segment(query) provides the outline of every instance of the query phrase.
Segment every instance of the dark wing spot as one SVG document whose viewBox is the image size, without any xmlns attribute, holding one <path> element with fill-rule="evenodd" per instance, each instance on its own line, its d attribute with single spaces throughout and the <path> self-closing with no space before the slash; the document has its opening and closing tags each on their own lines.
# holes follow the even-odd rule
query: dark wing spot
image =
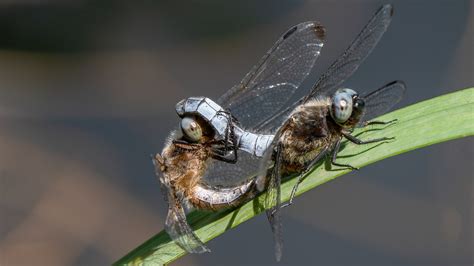
<svg viewBox="0 0 474 266">
<path fill-rule="evenodd" d="M 286 39 L 287 38 L 297 30 L 297 26 L 294 27 L 289 30 L 283 35 L 283 39 Z"/>
<path fill-rule="evenodd" d="M 393 16 L 394 12 L 394 9 L 392 5 L 389 5 L 390 9 L 390 16 Z"/>
<path fill-rule="evenodd" d="M 323 25 L 322 26 L 319 22 L 315 24 L 314 28 L 316 36 L 321 39 L 324 40 L 326 36 L 326 30 Z"/>
</svg>

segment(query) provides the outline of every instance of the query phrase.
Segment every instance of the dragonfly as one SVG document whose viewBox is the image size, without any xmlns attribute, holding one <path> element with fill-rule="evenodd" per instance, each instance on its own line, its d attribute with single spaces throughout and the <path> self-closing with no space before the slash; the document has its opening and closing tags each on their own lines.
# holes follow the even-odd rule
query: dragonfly
<svg viewBox="0 0 474 266">
<path fill-rule="evenodd" d="M 210 210 L 214 211 L 239 205 L 244 201 L 251 199 L 259 192 L 256 188 L 255 178 L 235 179 L 251 173 L 255 176 L 259 167 L 258 160 L 273 140 L 273 135 L 269 134 L 252 133 L 246 130 L 257 132 L 256 127 L 270 118 L 274 112 L 274 106 L 282 106 L 289 101 L 287 97 L 297 90 L 312 68 L 323 46 L 325 35 L 325 28 L 318 22 L 313 21 L 301 23 L 292 27 L 283 34 L 272 47 L 244 78 L 241 82 L 228 91 L 215 102 L 206 97 L 191 97 L 179 102 L 175 108 L 180 119 L 180 129 L 172 131 L 164 145 L 163 151 L 152 158 L 165 200 L 168 204 L 168 211 L 164 229 L 178 245 L 189 253 L 201 253 L 210 251 L 193 231 L 186 219 L 186 212 L 193 209 Z M 264 100 L 271 96 L 273 105 L 267 105 Z M 239 121 L 227 110 L 231 110 L 239 116 Z M 245 125 L 246 131 L 240 127 L 240 123 Z"/>
<path fill-rule="evenodd" d="M 184 116 L 180 122 L 181 132 L 173 131 L 167 141 L 161 154 L 156 154 L 153 159 L 156 174 L 159 178 L 163 194 L 168 205 L 168 212 L 165 224 L 165 229 L 174 241 L 185 250 L 191 253 L 201 253 L 210 251 L 196 235 L 188 224 L 186 218 L 186 210 L 193 208 L 204 210 L 214 211 L 239 205 L 248 198 L 253 197 L 256 191 L 254 180 L 250 180 L 230 187 L 223 187 L 211 186 L 202 180 L 211 159 L 218 160 L 228 163 L 235 163 L 237 159 L 235 137 L 231 135 L 234 130 L 231 116 L 222 110 L 215 111 L 214 121 L 226 122 L 227 126 L 223 128 L 212 127 L 199 116 Z M 214 103 L 209 99 L 203 98 L 199 105 L 210 107 Z M 194 99 L 188 99 L 188 106 L 193 105 Z M 273 136 L 269 134 L 267 142 L 272 140 Z M 234 154 L 234 158 L 229 158 L 229 154 Z"/>
<path fill-rule="evenodd" d="M 370 121 L 374 118 L 388 111 L 401 100 L 407 86 L 401 81 L 393 81 L 367 94 L 360 94 L 354 90 L 340 87 L 343 82 L 353 74 L 378 43 L 390 24 L 394 8 L 390 5 L 383 5 L 376 12 L 359 34 L 344 52 L 326 71 L 304 97 L 285 106 L 285 100 L 291 97 L 296 90 L 280 92 L 279 86 L 254 87 L 250 89 L 245 86 L 230 91 L 223 101 L 230 112 L 243 124 L 258 132 L 271 132 L 274 136 L 271 143 L 264 144 L 266 151 L 262 158 L 257 160 L 246 153 L 242 153 L 236 164 L 215 163 L 219 166 L 210 170 L 207 175 L 216 176 L 229 175 L 229 173 L 236 173 L 243 176 L 256 175 L 255 186 L 258 191 L 266 191 L 265 202 L 267 217 L 271 225 L 274 237 L 276 260 L 281 260 L 283 244 L 280 209 L 291 205 L 300 183 L 309 170 L 329 154 L 332 165 L 354 169 L 358 169 L 348 164 L 339 164 L 336 160 L 343 138 L 359 145 L 377 142 L 390 141 L 391 137 L 367 140 L 361 140 L 351 134 L 354 128 L 372 125 L 386 125 L 397 121 Z M 280 186 L 282 175 L 299 173 L 297 182 L 292 191 L 289 202 L 282 206 Z M 272 81 L 278 76 L 278 72 L 269 72 L 264 80 Z M 226 102 L 225 99 L 234 99 L 238 97 L 246 102 Z M 296 69 L 289 73 L 296 76 Z M 270 111 L 262 112 L 266 106 Z M 255 171 L 255 160 L 259 165 Z"/>
</svg>

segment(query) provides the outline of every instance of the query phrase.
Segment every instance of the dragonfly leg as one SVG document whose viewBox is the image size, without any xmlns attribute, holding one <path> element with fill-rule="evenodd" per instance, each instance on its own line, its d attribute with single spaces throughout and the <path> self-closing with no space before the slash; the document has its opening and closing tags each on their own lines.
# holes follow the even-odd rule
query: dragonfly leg
<svg viewBox="0 0 474 266">
<path fill-rule="evenodd" d="M 226 162 L 235 163 L 238 161 L 237 150 L 235 145 L 232 145 L 232 147 L 227 146 L 219 142 L 215 142 L 217 144 L 221 146 L 214 146 L 210 149 L 212 158 Z M 231 150 L 233 153 L 233 157 L 231 158 L 226 157 L 229 153 Z"/>
<path fill-rule="evenodd" d="M 304 178 L 314 167 L 323 157 L 327 154 L 328 148 L 326 148 L 323 150 L 311 161 L 309 163 L 298 177 L 296 184 L 293 187 L 290 197 L 289 201 L 282 205 L 281 208 L 287 207 L 293 204 L 293 200 L 295 196 L 298 189 L 299 185 L 304 179 Z"/>
<path fill-rule="evenodd" d="M 379 121 L 375 120 L 371 121 L 368 121 L 363 124 L 364 127 L 370 125 L 385 125 L 395 123 L 399 120 L 397 119 L 392 119 L 394 120 L 386 121 Z"/>
<path fill-rule="evenodd" d="M 353 166 L 348 164 L 344 164 L 338 163 L 336 161 L 337 157 L 337 153 L 338 153 L 340 149 L 341 139 L 339 139 L 336 143 L 333 149 L 331 159 L 331 164 L 340 167 L 347 168 L 353 170 L 358 170 L 359 168 Z M 348 135 L 352 137 L 351 135 L 347 134 Z M 344 136 L 346 136 L 345 134 Z"/>
<path fill-rule="evenodd" d="M 302 182 L 304 174 L 302 172 L 298 177 L 297 183 L 294 185 L 291 193 L 289 201 L 283 204 L 282 204 L 280 208 L 284 208 L 289 206 L 293 204 L 293 200 L 295 196 L 295 195 L 300 183 Z"/>
<path fill-rule="evenodd" d="M 210 145 L 215 145 L 224 146 L 225 144 L 224 140 L 220 140 L 213 139 L 211 140 L 210 140 L 206 143 Z M 225 149 L 220 149 L 223 150 Z"/>
<path fill-rule="evenodd" d="M 173 140 L 172 143 L 178 147 L 184 149 L 191 150 L 195 150 L 200 148 L 201 144 L 195 143 L 190 143 L 186 141 L 182 140 Z"/>
<path fill-rule="evenodd" d="M 175 139 L 171 141 L 173 142 L 171 143 L 176 144 L 185 144 L 191 146 L 198 145 L 196 144 L 187 142 L 187 141 L 179 139 Z"/>
<path fill-rule="evenodd" d="M 225 132 L 224 141 L 224 150 L 226 153 L 231 150 L 233 151 L 234 158 L 230 159 L 231 160 L 227 162 L 236 163 L 238 160 L 238 155 L 237 151 L 238 149 L 237 140 L 235 136 L 234 129 L 234 118 L 233 118 L 231 113 L 227 111 L 219 111 L 219 113 L 220 113 L 228 115 L 228 121 Z M 229 148 L 229 143 L 233 144 Z M 227 157 L 226 160 L 230 160 Z"/>
<path fill-rule="evenodd" d="M 225 144 L 227 148 L 228 143 L 233 143 L 231 144 L 236 145 L 237 140 L 236 142 L 234 131 L 234 123 L 236 123 L 237 122 L 230 112 L 225 110 L 222 110 L 217 113 L 219 114 L 224 114 L 228 116 L 226 128 L 225 133 L 224 139 L 225 137 Z M 229 140 L 231 139 L 232 141 Z"/>
<path fill-rule="evenodd" d="M 225 145 L 224 140 L 211 140 L 206 143 L 207 144 L 208 144 L 213 150 L 218 152 L 222 154 L 222 155 L 226 154 L 230 151 L 234 151 L 236 150 L 236 146 L 235 148 L 234 145 L 229 146 Z"/>
<path fill-rule="evenodd" d="M 373 139 L 364 141 L 359 139 L 358 138 L 347 133 L 343 133 L 343 136 L 355 144 L 359 145 L 373 143 L 390 140 L 396 139 L 393 137 L 386 137 Z"/>
</svg>

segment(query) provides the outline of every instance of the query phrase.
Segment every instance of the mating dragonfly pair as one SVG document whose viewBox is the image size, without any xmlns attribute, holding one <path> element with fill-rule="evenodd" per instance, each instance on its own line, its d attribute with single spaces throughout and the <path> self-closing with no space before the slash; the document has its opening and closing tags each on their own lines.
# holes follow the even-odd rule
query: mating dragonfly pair
<svg viewBox="0 0 474 266">
<path fill-rule="evenodd" d="M 367 140 L 361 140 L 350 134 L 355 127 L 362 127 L 372 124 L 388 124 L 396 121 L 369 121 L 375 117 L 386 112 L 401 99 L 406 87 L 402 81 L 393 81 L 370 93 L 362 95 L 349 88 L 340 88 L 341 84 L 352 75 L 377 44 L 389 25 L 393 12 L 392 5 L 384 5 L 375 14 L 347 49 L 328 69 L 305 96 L 297 101 L 290 101 L 312 68 L 323 47 L 326 33 L 324 27 L 319 22 L 307 22 L 296 25 L 286 32 L 239 84 L 220 97 L 216 102 L 204 97 L 187 98 L 176 105 L 176 110 L 181 119 L 180 129 L 172 132 L 161 155 L 157 154 L 153 159 L 157 176 L 159 176 L 163 193 L 169 205 L 165 226 L 167 232 L 178 245 L 190 253 L 200 253 L 210 251 L 194 233 L 186 219 L 186 211 L 193 209 L 210 210 L 214 211 L 239 205 L 266 191 L 265 206 L 274 236 L 276 257 L 279 261 L 282 253 L 282 237 L 280 209 L 292 203 L 299 184 L 307 172 L 329 154 L 331 165 L 356 169 L 351 165 L 338 163 L 336 159 L 342 140 L 346 139 L 358 145 L 391 140 L 391 137 Z M 298 181 L 292 191 L 290 201 L 283 205 L 280 198 L 281 176 L 298 173 Z"/>
</svg>

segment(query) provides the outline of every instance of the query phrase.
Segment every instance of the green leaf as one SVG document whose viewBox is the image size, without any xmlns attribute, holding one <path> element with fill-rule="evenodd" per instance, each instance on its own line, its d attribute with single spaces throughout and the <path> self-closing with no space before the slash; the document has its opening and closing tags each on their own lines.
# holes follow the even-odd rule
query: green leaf
<svg viewBox="0 0 474 266">
<path fill-rule="evenodd" d="M 384 121 L 398 119 L 397 123 L 386 126 L 371 126 L 356 130 L 354 134 L 364 140 L 381 137 L 396 137 L 391 142 L 364 145 L 355 145 L 351 143 L 346 143 L 343 149 L 338 155 L 338 163 L 349 163 L 357 167 L 362 167 L 389 157 L 433 144 L 464 137 L 474 135 L 474 88 L 469 88 L 421 102 L 385 115 L 377 119 Z M 263 194 L 255 199 L 236 209 L 214 213 L 194 212 L 188 215 L 188 220 L 201 240 L 206 242 L 231 229 L 262 212 Z M 171 262 L 184 255 L 184 251 L 171 240 L 164 230 L 156 235 L 135 249 L 114 264 L 117 265 L 159 265 Z M 335 170 L 322 163 L 309 174 L 299 186 L 298 195 L 349 172 L 348 170 Z M 293 186 L 296 180 L 292 178 L 282 184 L 282 201 L 288 201 Z"/>
</svg>

